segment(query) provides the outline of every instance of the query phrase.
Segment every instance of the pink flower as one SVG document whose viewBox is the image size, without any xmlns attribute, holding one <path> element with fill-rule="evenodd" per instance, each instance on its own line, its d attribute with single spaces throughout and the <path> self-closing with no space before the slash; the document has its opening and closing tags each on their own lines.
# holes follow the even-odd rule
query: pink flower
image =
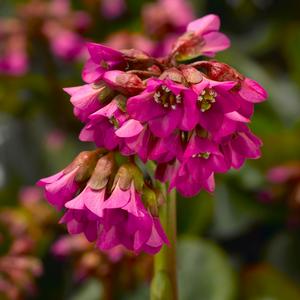
<svg viewBox="0 0 300 300">
<path fill-rule="evenodd" d="M 136 253 L 139 253 L 143 251 L 152 254 L 154 254 L 159 251 L 163 244 L 168 243 L 168 241 L 159 222 L 158 218 L 152 217 L 150 213 L 145 209 L 140 196 L 136 191 L 133 182 L 128 190 L 122 190 L 117 183 L 117 185 L 111 195 L 104 204 L 106 210 L 104 215 L 103 226 L 99 235 L 99 239 L 97 243 L 98 247 L 102 250 L 107 250 L 116 247 L 120 244 Z"/>
<path fill-rule="evenodd" d="M 202 55 L 212 57 L 218 52 L 226 49 L 230 46 L 230 42 L 226 35 L 219 32 L 220 26 L 220 20 L 218 16 L 211 14 L 203 17 L 192 22 L 188 24 L 186 34 L 179 38 L 172 51 L 178 58 L 189 59 Z"/>
<path fill-rule="evenodd" d="M 71 96 L 70 100 L 74 107 L 74 113 L 81 121 L 86 122 L 90 114 L 94 113 L 97 110 L 101 107 L 101 105 L 99 97 L 101 93 L 108 89 L 105 85 L 86 84 L 86 85 L 76 87 L 64 88 L 64 91 L 68 93 Z"/>
<path fill-rule="evenodd" d="M 177 128 L 184 130 L 192 130 L 196 122 L 196 117 L 192 110 L 193 93 L 183 85 L 174 82 L 168 79 L 162 80 L 152 78 L 148 80 L 146 90 L 139 95 L 129 98 L 127 102 L 127 113 L 133 118 L 142 122 L 147 122 L 153 134 L 159 137 L 165 137 L 169 135 Z"/>
<path fill-rule="evenodd" d="M 142 125 L 137 121 L 128 119 L 128 116 L 122 112 L 119 108 L 117 99 L 115 99 L 104 107 L 92 114 L 91 114 L 89 118 L 90 120 L 82 130 L 79 137 L 81 141 L 86 141 L 95 142 L 98 147 L 104 147 L 110 150 L 112 150 L 121 144 L 122 138 L 129 138 L 138 135 L 143 129 Z"/>
<path fill-rule="evenodd" d="M 198 193 L 202 187 L 211 192 L 214 190 L 214 173 L 225 173 L 229 168 L 223 154 L 220 150 L 217 144 L 207 139 L 194 135 L 190 140 L 183 155 L 182 161 L 177 170 L 176 175 L 172 177 L 170 184 L 170 188 L 176 187 L 184 196 L 192 196 Z"/>
<path fill-rule="evenodd" d="M 37 183 L 38 186 L 44 187 L 45 191 L 45 195 L 49 203 L 54 206 L 58 209 L 62 209 L 67 201 L 71 200 L 75 196 L 78 191 L 80 186 L 80 182 L 85 179 L 85 176 L 88 176 L 97 162 L 97 158 L 101 155 L 101 150 L 97 150 L 93 151 L 85 151 L 80 153 L 69 166 L 64 169 L 56 174 L 46 178 L 41 179 Z"/>
<path fill-rule="evenodd" d="M 84 233 L 89 241 L 97 241 L 98 247 L 102 250 L 109 250 L 121 245 L 128 249 L 138 253 L 144 251 L 153 254 L 160 250 L 163 244 L 167 243 L 167 239 L 157 217 L 152 215 L 143 203 L 141 198 L 143 191 L 143 174 L 133 165 L 123 165 L 116 174 L 112 191 L 109 190 L 107 185 L 109 178 L 113 173 L 113 164 L 109 165 L 110 158 L 107 156 L 100 158 L 90 179 L 83 190 L 75 197 L 64 205 L 68 209 L 61 222 L 66 224 L 70 234 L 75 234 Z M 143 200 L 147 203 L 147 197 Z"/>
<path fill-rule="evenodd" d="M 75 180 L 76 174 L 79 167 L 77 167 L 68 173 L 63 170 L 52 176 L 39 180 L 38 185 L 39 186 L 45 187 L 45 195 L 49 203 L 56 207 L 57 209 L 61 209 L 64 205 L 64 203 L 73 197 L 76 193 L 79 187 Z"/>
<path fill-rule="evenodd" d="M 90 57 L 90 58 L 85 65 L 83 69 L 82 76 L 83 80 L 88 83 L 94 82 L 100 79 L 106 71 L 118 69 L 124 65 L 125 61 L 123 56 L 121 52 L 117 51 L 105 46 L 99 44 L 93 43 L 87 43 L 87 47 Z"/>
<path fill-rule="evenodd" d="M 87 239 L 88 241 L 92 242 L 96 241 L 98 234 L 98 229 L 100 225 L 100 219 L 95 215 L 87 210 L 68 209 L 60 221 L 61 224 L 66 224 L 68 232 L 73 235 L 75 234 L 79 234 L 83 233 Z"/>
<path fill-rule="evenodd" d="M 224 139 L 226 140 L 222 144 L 222 148 L 226 158 L 229 162 L 232 167 L 238 169 L 242 166 L 246 159 L 258 159 L 261 155 L 260 147 L 262 146 L 261 140 L 254 135 L 245 125 L 240 125 L 236 132 Z"/>
<path fill-rule="evenodd" d="M 199 83 L 193 86 L 193 88 L 197 95 L 196 108 L 194 110 L 194 114 L 198 115 L 197 123 L 201 125 L 205 129 L 211 132 L 217 131 L 222 127 L 223 121 L 225 117 L 237 120 L 237 115 L 235 119 L 236 111 L 239 108 L 239 104 L 236 98 L 229 92 L 236 84 L 236 82 L 232 81 L 217 82 L 203 77 L 203 80 Z M 245 117 L 242 121 L 248 121 Z"/>
</svg>

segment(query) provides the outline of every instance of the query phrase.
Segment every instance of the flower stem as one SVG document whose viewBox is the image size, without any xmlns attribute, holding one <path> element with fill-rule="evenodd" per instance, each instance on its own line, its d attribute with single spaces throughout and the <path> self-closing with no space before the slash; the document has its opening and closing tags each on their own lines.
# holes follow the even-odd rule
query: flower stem
<svg viewBox="0 0 300 300">
<path fill-rule="evenodd" d="M 164 184 L 161 188 L 166 197 L 166 202 L 160 209 L 160 219 L 170 242 L 170 246 L 164 246 L 158 254 L 154 258 L 154 274 L 153 279 L 151 285 L 151 300 L 178 300 L 177 289 L 177 281 L 176 258 L 176 191 L 174 190 L 167 194 L 167 189 Z"/>
</svg>

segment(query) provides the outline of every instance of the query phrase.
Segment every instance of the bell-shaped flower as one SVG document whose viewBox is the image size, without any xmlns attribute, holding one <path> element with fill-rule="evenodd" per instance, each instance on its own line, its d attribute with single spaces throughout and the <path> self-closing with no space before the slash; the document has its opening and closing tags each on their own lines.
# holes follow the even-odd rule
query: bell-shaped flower
<svg viewBox="0 0 300 300">
<path fill-rule="evenodd" d="M 233 133 L 230 137 L 226 137 L 224 142 L 221 146 L 224 154 L 228 162 L 233 168 L 238 169 L 243 165 L 246 159 L 258 159 L 261 155 L 260 147 L 262 146 L 261 140 L 252 133 L 249 128 L 242 124 L 241 124 L 235 133 Z"/>
<path fill-rule="evenodd" d="M 105 46 L 100 44 L 92 43 L 87 43 L 87 47 L 90 57 L 90 58 L 86 63 L 83 69 L 82 76 L 83 80 L 87 83 L 92 83 L 98 81 L 107 71 L 112 70 L 117 70 L 125 64 L 125 61 L 122 53 L 118 51 Z"/>
<path fill-rule="evenodd" d="M 112 92 L 110 88 L 106 85 L 102 83 L 98 85 L 94 84 L 88 84 L 81 86 L 65 88 L 63 90 L 71 96 L 70 100 L 74 107 L 74 115 L 79 118 L 83 122 L 87 122 L 89 115 L 100 109 L 103 105 L 102 103 L 106 101 L 106 99 L 110 96 Z"/>
<path fill-rule="evenodd" d="M 45 188 L 45 194 L 46 198 L 50 204 L 54 206 L 58 209 L 62 209 L 65 203 L 73 198 L 76 194 L 79 189 L 81 182 L 89 178 L 96 164 L 97 160 L 102 154 L 102 150 L 99 149 L 94 151 L 85 151 L 80 153 L 69 166 L 64 169 L 56 174 L 38 181 L 37 185 Z"/>
<path fill-rule="evenodd" d="M 107 250 L 115 247 L 121 244 L 125 247 L 137 253 L 144 251 L 153 254 L 160 250 L 163 244 L 167 243 L 167 239 L 163 230 L 157 217 L 153 217 L 143 204 L 141 196 L 143 185 L 143 176 L 135 166 L 131 165 L 123 165 L 119 170 L 115 178 L 115 186 L 110 197 L 104 203 L 105 210 L 104 212 L 103 225 L 99 234 L 99 238 L 97 244 L 101 250 Z"/>
</svg>

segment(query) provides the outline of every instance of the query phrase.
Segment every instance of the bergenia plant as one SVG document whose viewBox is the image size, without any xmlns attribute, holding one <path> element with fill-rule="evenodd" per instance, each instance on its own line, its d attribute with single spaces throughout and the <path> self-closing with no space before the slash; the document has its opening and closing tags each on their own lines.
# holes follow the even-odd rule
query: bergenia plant
<svg viewBox="0 0 300 300">
<path fill-rule="evenodd" d="M 263 142 L 251 132 L 248 126 L 254 110 L 254 105 L 265 100 L 268 94 L 257 82 L 241 74 L 229 65 L 210 59 L 219 51 L 224 50 L 230 46 L 229 38 L 219 32 L 220 21 L 217 15 L 207 15 L 188 24 L 186 31 L 174 44 L 168 56 L 156 58 L 138 50 L 117 50 L 95 43 L 87 44 L 89 58 L 84 67 L 82 75 L 85 85 L 65 88 L 71 99 L 75 116 L 85 124 L 79 136 L 81 141 L 93 142 L 97 149 L 80 153 L 70 165 L 55 175 L 40 180 L 38 184 L 44 187 L 48 201 L 58 209 L 64 209 L 64 214 L 60 222 L 65 223 L 70 234 L 82 233 L 101 250 L 107 251 L 121 246 L 137 254 L 143 252 L 155 255 L 155 271 L 151 289 L 152 299 L 177 299 L 175 261 L 176 225 L 175 190 L 187 197 L 194 196 L 202 190 L 213 192 L 215 187 L 215 173 L 227 173 L 232 168 L 239 169 L 247 158 L 256 159 L 261 155 L 260 148 Z"/>
</svg>

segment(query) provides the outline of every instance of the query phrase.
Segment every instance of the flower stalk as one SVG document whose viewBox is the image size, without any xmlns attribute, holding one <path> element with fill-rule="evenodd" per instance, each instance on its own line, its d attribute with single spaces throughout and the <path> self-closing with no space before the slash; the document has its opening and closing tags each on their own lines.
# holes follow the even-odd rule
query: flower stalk
<svg viewBox="0 0 300 300">
<path fill-rule="evenodd" d="M 151 285 L 151 300 L 177 300 L 178 298 L 177 278 L 176 259 L 176 190 L 173 190 L 168 194 L 166 185 L 161 184 L 161 189 L 166 199 L 166 203 L 160 207 L 159 213 L 161 222 L 168 236 L 170 242 L 170 246 L 164 245 L 160 252 L 155 255 L 154 260 L 154 274 Z"/>
</svg>

